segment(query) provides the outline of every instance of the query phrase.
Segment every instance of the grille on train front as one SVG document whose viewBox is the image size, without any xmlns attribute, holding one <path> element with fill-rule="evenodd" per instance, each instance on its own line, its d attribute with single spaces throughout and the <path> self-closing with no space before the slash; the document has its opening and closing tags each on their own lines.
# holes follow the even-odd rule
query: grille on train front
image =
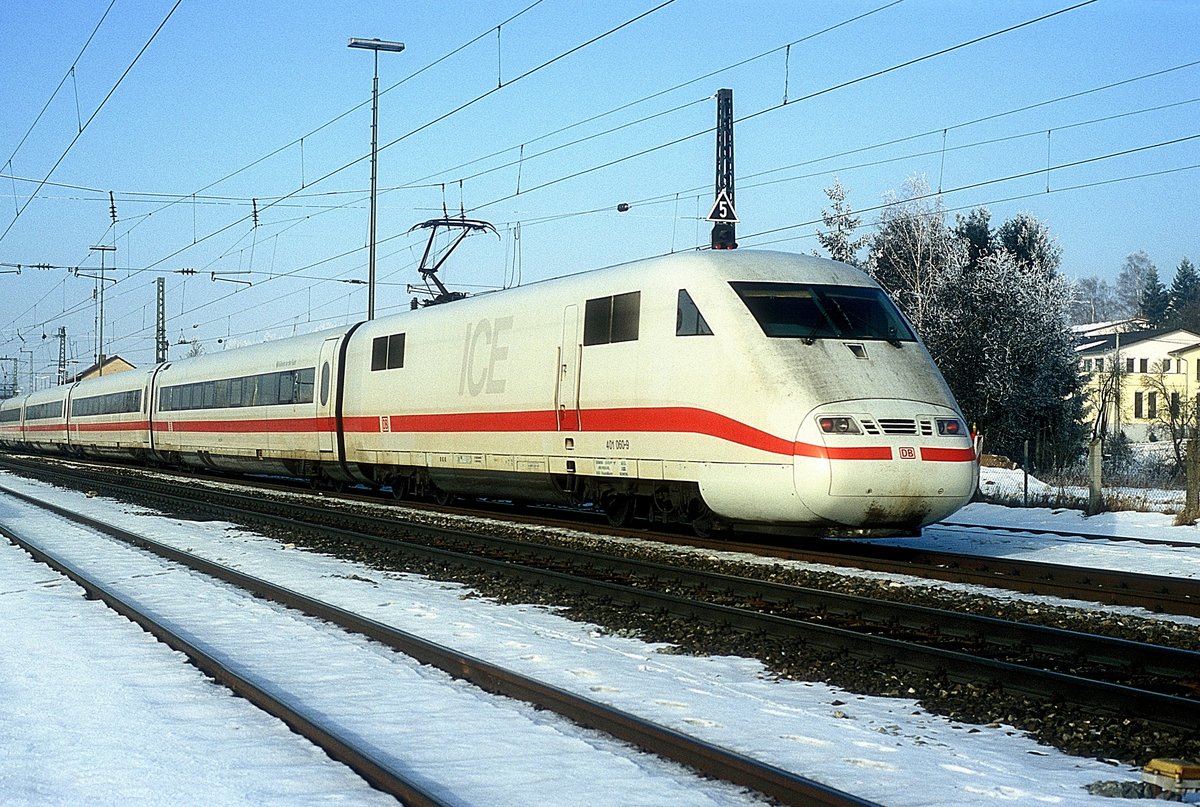
<svg viewBox="0 0 1200 807">
<path fill-rule="evenodd" d="M 932 419 L 892 418 L 883 418 L 873 419 L 864 417 L 859 420 L 865 433 L 869 434 L 931 436 L 934 432 L 934 427 Z"/>
</svg>

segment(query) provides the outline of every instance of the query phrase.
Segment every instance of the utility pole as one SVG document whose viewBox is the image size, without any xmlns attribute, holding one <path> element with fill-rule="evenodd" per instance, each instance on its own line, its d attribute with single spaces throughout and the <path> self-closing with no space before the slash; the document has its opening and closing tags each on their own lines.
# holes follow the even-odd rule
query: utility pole
<svg viewBox="0 0 1200 807">
<path fill-rule="evenodd" d="M 101 267 L 99 281 L 98 303 L 99 309 L 97 330 L 98 334 L 97 361 L 98 375 L 103 377 L 105 355 L 103 335 L 104 331 L 104 305 L 105 283 L 105 254 L 109 252 L 115 252 L 117 248 L 115 245 L 92 245 L 88 249 L 101 252 Z"/>
<path fill-rule="evenodd" d="M 57 381 L 58 385 L 62 385 L 66 383 L 67 377 L 67 357 L 66 353 L 67 343 L 67 334 L 65 326 L 60 326 L 57 334 L 59 341 L 59 354 L 57 372 Z"/>
<path fill-rule="evenodd" d="M 167 361 L 168 355 L 169 343 L 166 332 L 166 311 L 165 278 L 159 276 L 156 281 L 157 293 L 155 350 L 155 364 L 161 364 Z"/>
<path fill-rule="evenodd" d="M 25 391 L 26 393 L 34 391 L 34 351 L 31 349 L 22 348 L 18 351 L 23 354 L 28 354 L 29 366 L 29 371 L 28 375 L 29 381 L 29 386 Z"/>
<path fill-rule="evenodd" d="M 19 391 L 19 382 L 18 378 L 19 370 L 19 357 L 1 356 L 0 363 L 8 362 L 12 363 L 12 382 L 3 382 L 7 374 L 0 373 L 0 399 L 15 397 Z"/>
<path fill-rule="evenodd" d="M 736 224 L 738 220 L 735 209 L 733 119 L 733 91 L 729 89 L 720 89 L 717 94 L 715 202 L 707 220 L 714 222 L 711 237 L 711 246 L 713 250 L 736 249 Z"/>
</svg>

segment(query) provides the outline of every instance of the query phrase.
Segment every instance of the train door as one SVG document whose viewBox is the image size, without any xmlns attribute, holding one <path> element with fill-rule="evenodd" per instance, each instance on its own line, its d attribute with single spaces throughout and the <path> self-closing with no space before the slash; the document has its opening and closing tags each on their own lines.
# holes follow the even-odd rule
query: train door
<svg viewBox="0 0 1200 807">
<path fill-rule="evenodd" d="M 333 375 L 335 369 L 336 349 L 340 336 L 325 340 L 322 346 L 317 371 L 316 388 L 315 392 L 318 447 L 322 460 L 333 459 L 336 436 L 336 387 Z"/>
<path fill-rule="evenodd" d="M 579 318 L 578 305 L 569 305 L 564 312 L 562 335 L 559 351 L 558 379 L 556 385 L 556 412 L 559 431 L 578 431 L 580 427 L 579 416 L 579 392 L 578 387 L 581 364 L 581 353 L 578 337 L 578 322 Z"/>
</svg>

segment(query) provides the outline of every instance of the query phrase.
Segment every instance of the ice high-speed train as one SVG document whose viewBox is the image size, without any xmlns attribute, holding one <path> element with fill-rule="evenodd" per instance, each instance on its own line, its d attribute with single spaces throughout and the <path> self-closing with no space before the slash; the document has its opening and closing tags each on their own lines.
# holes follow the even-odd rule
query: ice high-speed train
<svg viewBox="0 0 1200 807">
<path fill-rule="evenodd" d="M 977 484 L 977 456 L 953 397 L 914 331 L 875 282 L 851 266 L 807 256 L 760 251 L 712 251 L 649 259 L 413 310 L 355 325 L 105 376 L 0 402 L 0 445 L 15 448 L 392 487 L 395 494 L 488 497 L 533 502 L 592 503 L 619 524 L 637 515 L 698 526 L 827 527 L 910 529 L 944 518 L 969 500 Z"/>
</svg>

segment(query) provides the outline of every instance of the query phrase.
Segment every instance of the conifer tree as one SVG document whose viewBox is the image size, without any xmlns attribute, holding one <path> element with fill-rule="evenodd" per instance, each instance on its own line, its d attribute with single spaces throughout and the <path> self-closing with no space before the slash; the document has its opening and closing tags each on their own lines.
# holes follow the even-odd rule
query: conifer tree
<svg viewBox="0 0 1200 807">
<path fill-rule="evenodd" d="M 823 190 L 832 204 L 832 210 L 822 210 L 822 219 L 828 230 L 824 232 L 818 229 L 816 234 L 819 242 L 831 259 L 856 266 L 860 265 L 856 255 L 870 240 L 869 236 L 854 238 L 854 232 L 861 223 L 861 218 L 854 216 L 846 201 L 847 193 L 839 179 L 835 178 L 834 184 Z"/>
<path fill-rule="evenodd" d="M 1194 329 L 1200 326 L 1200 276 L 1186 255 L 1177 268 L 1169 294 L 1170 299 L 1167 314 L 1167 321 L 1170 326 Z"/>
<path fill-rule="evenodd" d="M 1165 325 L 1168 307 L 1170 300 L 1167 290 L 1159 279 L 1157 269 L 1152 263 L 1146 276 L 1139 303 L 1138 315 L 1147 319 L 1153 329 Z"/>
</svg>

